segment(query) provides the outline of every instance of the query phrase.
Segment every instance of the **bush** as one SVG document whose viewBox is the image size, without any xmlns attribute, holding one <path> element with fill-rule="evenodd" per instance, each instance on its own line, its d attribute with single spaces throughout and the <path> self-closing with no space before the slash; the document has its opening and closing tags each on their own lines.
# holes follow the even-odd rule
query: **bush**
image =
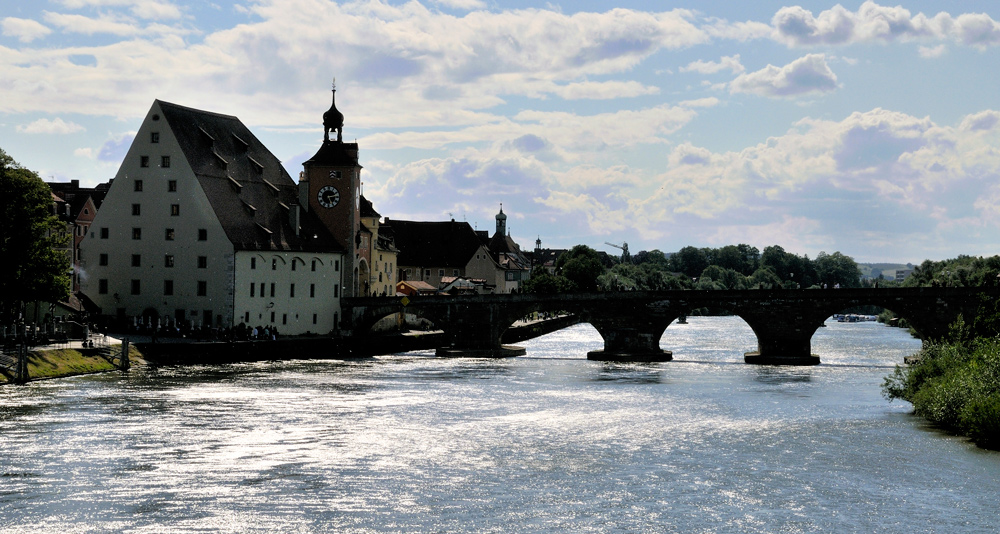
<svg viewBox="0 0 1000 534">
<path fill-rule="evenodd" d="M 890 400 L 903 399 L 913 403 L 915 413 L 948 430 L 969 437 L 979 446 L 1000 451 L 1000 338 L 967 338 L 965 324 L 956 324 L 953 330 L 954 336 L 950 341 L 930 344 L 919 353 L 920 361 L 909 367 L 898 367 L 883 382 L 883 395 Z"/>
</svg>

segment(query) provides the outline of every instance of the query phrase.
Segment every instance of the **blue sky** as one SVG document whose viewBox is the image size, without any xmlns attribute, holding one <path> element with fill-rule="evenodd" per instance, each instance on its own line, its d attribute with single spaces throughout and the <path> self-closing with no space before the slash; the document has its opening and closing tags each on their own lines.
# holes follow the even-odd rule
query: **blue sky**
<svg viewBox="0 0 1000 534">
<path fill-rule="evenodd" d="M 565 248 L 581 243 L 616 254 L 605 242 L 628 243 L 631 251 L 747 243 L 761 248 L 776 244 L 798 254 L 840 251 L 862 262 L 911 261 L 1000 253 L 1000 7 L 995 1 L 875 3 L 701 1 L 695 2 L 553 2 L 468 0 L 376 1 L 278 0 L 191 2 L 164 0 L 64 0 L 17 2 L 0 3 L 0 146 L 22 164 L 50 180 L 95 184 L 113 177 L 139 123 L 155 99 L 240 117 L 285 165 L 293 179 L 322 141 L 321 115 L 329 106 L 331 77 L 337 76 L 337 106 L 345 115 L 345 139 L 360 142 L 365 194 L 384 217 L 418 220 L 458 219 L 490 231 L 502 202 L 512 237 L 527 248 L 539 237 L 544 247 Z"/>
</svg>

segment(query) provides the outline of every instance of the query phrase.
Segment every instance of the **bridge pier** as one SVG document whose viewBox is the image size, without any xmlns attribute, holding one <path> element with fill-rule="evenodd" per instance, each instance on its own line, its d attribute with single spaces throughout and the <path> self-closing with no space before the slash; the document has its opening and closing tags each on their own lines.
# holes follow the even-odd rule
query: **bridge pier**
<svg viewBox="0 0 1000 534">
<path fill-rule="evenodd" d="M 779 318 L 769 317 L 761 320 L 748 314 L 743 317 L 755 332 L 758 340 L 758 351 L 744 353 L 744 361 L 749 364 L 772 365 L 794 365 L 798 366 L 817 365 L 821 362 L 819 356 L 811 353 L 811 339 L 822 319 L 816 322 L 816 326 L 811 326 L 815 319 L 808 319 L 798 316 L 791 320 L 783 320 Z"/>
<path fill-rule="evenodd" d="M 624 315 L 611 318 L 601 318 L 591 317 L 589 322 L 598 330 L 604 340 L 605 346 L 603 350 L 590 351 L 587 355 L 588 360 L 620 362 L 664 362 L 672 360 L 672 352 L 659 348 L 659 340 L 671 319 L 667 319 L 647 316 L 642 318 Z"/>
</svg>

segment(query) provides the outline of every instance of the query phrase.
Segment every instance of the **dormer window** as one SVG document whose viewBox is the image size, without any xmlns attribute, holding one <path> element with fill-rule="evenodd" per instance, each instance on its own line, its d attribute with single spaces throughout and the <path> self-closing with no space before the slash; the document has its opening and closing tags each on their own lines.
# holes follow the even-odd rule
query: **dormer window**
<svg viewBox="0 0 1000 534">
<path fill-rule="evenodd" d="M 254 157 L 248 157 L 248 160 L 251 162 L 252 166 L 257 173 L 262 174 L 264 169 L 264 166 L 253 158 Z"/>
<path fill-rule="evenodd" d="M 236 143 L 236 145 L 242 149 L 245 153 L 249 148 L 249 143 L 248 143 L 238 136 L 234 134 L 232 135 Z"/>
<path fill-rule="evenodd" d="M 150 142 L 153 143 L 159 143 L 160 138 L 159 136 L 159 132 L 151 132 L 150 135 Z"/>
<path fill-rule="evenodd" d="M 213 150 L 213 154 L 217 160 L 219 164 L 223 170 L 227 169 L 228 163 L 223 157 Z"/>
</svg>

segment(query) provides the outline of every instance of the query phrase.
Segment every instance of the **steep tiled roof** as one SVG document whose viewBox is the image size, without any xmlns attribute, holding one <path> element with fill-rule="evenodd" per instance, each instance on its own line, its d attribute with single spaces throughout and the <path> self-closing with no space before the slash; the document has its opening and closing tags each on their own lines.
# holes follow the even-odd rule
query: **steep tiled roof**
<svg viewBox="0 0 1000 534">
<path fill-rule="evenodd" d="M 380 215 L 373 207 L 371 201 L 367 200 L 364 195 L 360 195 L 360 217 L 380 217 Z"/>
<path fill-rule="evenodd" d="M 229 239 L 237 250 L 269 250 L 342 251 L 341 247 L 319 221 L 305 210 L 300 210 L 302 232 L 297 236 L 292 227 L 290 213 L 298 203 L 297 186 L 277 159 L 250 131 L 238 118 L 158 101 L 160 108 L 188 163 L 194 172 Z"/>
<path fill-rule="evenodd" d="M 448 221 L 444 222 L 426 222 L 391 220 L 387 218 L 380 228 L 389 228 L 393 235 L 396 247 L 399 251 L 397 263 L 401 265 L 414 266 L 435 266 L 451 268 L 464 268 L 469 262 L 482 244 L 479 236 L 467 222 Z"/>
<path fill-rule="evenodd" d="M 354 166 L 358 165 L 358 143 L 344 143 L 333 140 L 334 141 L 325 141 L 315 155 L 304 163 L 305 166 L 314 164 L 318 165 L 339 166 Z"/>
</svg>

